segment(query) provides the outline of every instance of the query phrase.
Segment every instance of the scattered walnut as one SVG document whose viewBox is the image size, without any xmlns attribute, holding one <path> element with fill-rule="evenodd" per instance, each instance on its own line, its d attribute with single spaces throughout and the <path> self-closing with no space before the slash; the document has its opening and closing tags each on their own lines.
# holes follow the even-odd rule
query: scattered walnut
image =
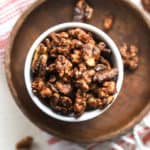
<svg viewBox="0 0 150 150">
<path fill-rule="evenodd" d="M 52 33 L 47 37 L 39 45 L 35 50 L 33 58 L 31 67 L 32 79 L 32 90 L 35 95 L 41 99 L 43 103 L 49 104 L 49 107 L 54 111 L 63 115 L 73 115 L 77 117 L 81 116 L 86 110 L 91 109 L 102 109 L 112 102 L 114 98 L 113 97 L 116 91 L 116 79 L 118 72 L 111 62 L 111 51 L 105 42 L 94 39 L 95 36 L 91 33 L 86 31 L 79 28 L 74 28 L 65 31 L 56 33 Z M 136 51 L 133 47 L 131 47 L 132 57 L 135 57 Z"/>
<path fill-rule="evenodd" d="M 109 31 L 112 27 L 114 20 L 113 16 L 111 15 L 107 16 L 106 16 L 104 20 L 103 27 L 105 31 Z"/>
<path fill-rule="evenodd" d="M 16 150 L 27 149 L 31 148 L 33 141 L 33 137 L 29 136 L 27 136 L 17 142 L 16 145 Z"/>
<path fill-rule="evenodd" d="M 148 10 L 146 11 L 150 12 L 150 0 L 142 0 L 142 4 L 145 10 Z"/>
<path fill-rule="evenodd" d="M 74 9 L 73 20 L 76 21 L 82 21 L 80 22 L 85 21 L 86 21 L 91 19 L 93 14 L 93 8 L 85 1 L 87 0 L 78 0 Z"/>
<path fill-rule="evenodd" d="M 139 64 L 138 49 L 135 45 L 132 45 L 128 46 L 128 45 L 124 43 L 120 48 L 120 53 L 121 53 L 125 68 L 129 69 L 130 70 L 136 70 L 138 68 Z"/>
</svg>

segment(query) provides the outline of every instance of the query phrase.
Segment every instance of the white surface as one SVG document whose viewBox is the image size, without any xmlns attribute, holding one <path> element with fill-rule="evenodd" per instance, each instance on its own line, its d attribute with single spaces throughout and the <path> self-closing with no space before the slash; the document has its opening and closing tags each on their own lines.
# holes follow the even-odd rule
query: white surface
<svg viewBox="0 0 150 150">
<path fill-rule="evenodd" d="M 28 120 L 21 112 L 14 102 L 14 101 L 10 93 L 7 85 L 5 76 L 4 71 L 4 67 L 2 66 L 0 66 L 0 150 L 15 150 L 14 146 L 16 142 L 17 141 L 21 138 L 26 135 L 34 135 L 35 139 L 39 146 L 33 150 L 51 150 L 49 149 L 56 150 L 60 150 L 60 147 L 66 143 L 65 141 L 62 141 L 58 147 L 58 145 L 54 146 L 51 146 L 51 149 L 48 145 L 46 148 L 42 149 L 40 148 L 46 143 L 45 140 L 49 136 L 43 133 Z M 140 4 L 140 0 L 131 0 L 137 5 L 141 8 L 139 9 L 143 9 L 141 5 Z M 70 148 L 72 150 L 80 150 L 81 148 L 70 145 Z M 103 146 L 105 146 L 105 150 L 108 150 L 107 145 L 107 144 Z M 69 148 L 67 149 L 64 150 L 69 150 Z"/>
</svg>

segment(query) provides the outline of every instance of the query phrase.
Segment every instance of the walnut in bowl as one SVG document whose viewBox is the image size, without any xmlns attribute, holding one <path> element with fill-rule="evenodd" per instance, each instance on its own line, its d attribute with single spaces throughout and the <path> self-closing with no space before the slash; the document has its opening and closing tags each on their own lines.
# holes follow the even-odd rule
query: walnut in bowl
<svg viewBox="0 0 150 150">
<path fill-rule="evenodd" d="M 73 122 L 83 121 L 91 119 L 101 114 L 110 107 L 118 95 L 120 91 L 123 79 L 123 65 L 121 57 L 118 49 L 113 41 L 102 31 L 94 26 L 83 23 L 73 22 L 71 23 L 66 23 L 54 26 L 43 33 L 39 37 L 34 43 L 28 53 L 26 60 L 24 73 L 26 86 L 29 94 L 34 103 L 44 112 L 50 116 L 56 119 L 64 121 Z"/>
</svg>

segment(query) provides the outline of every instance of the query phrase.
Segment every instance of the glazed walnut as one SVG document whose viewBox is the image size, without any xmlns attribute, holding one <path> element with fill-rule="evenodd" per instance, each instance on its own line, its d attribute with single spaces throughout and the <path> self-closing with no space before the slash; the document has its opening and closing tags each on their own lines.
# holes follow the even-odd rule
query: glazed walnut
<svg viewBox="0 0 150 150">
<path fill-rule="evenodd" d="M 108 105 L 113 101 L 116 90 L 116 81 L 118 74 L 118 69 L 114 68 L 111 62 L 111 51 L 105 42 L 94 39 L 92 33 L 86 31 L 79 28 L 75 28 L 64 31 L 56 33 L 52 33 L 43 40 L 35 50 L 34 56 L 33 56 L 31 69 L 32 77 L 32 90 L 35 95 L 40 98 L 41 101 L 47 105 L 54 111 L 63 115 L 73 115 L 77 117 L 81 116 L 85 111 L 89 110 L 98 109 L 102 109 Z M 131 46 L 132 57 L 135 57 L 136 50 Z"/>
<path fill-rule="evenodd" d="M 124 43 L 120 48 L 120 52 L 122 57 L 125 68 L 129 69 L 130 70 L 136 70 L 138 68 L 139 64 L 138 49 L 135 45 L 132 45 L 128 46 L 128 45 Z"/>
<path fill-rule="evenodd" d="M 78 0 L 74 9 L 73 20 L 76 21 L 82 21 L 80 22 L 86 21 L 91 19 L 93 14 L 93 8 L 85 1 L 87 0 Z"/>
<path fill-rule="evenodd" d="M 114 20 L 113 16 L 111 15 L 109 15 L 104 18 L 103 28 L 105 31 L 109 31 L 112 27 Z"/>
</svg>

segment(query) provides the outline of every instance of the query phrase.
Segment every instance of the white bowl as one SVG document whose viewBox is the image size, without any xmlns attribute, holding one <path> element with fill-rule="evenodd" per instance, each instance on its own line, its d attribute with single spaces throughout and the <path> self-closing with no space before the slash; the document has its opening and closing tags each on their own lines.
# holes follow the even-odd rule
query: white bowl
<svg viewBox="0 0 150 150">
<path fill-rule="evenodd" d="M 26 58 L 24 72 L 25 84 L 28 92 L 32 100 L 40 110 L 47 114 L 49 116 L 62 121 L 71 122 L 79 122 L 88 120 L 100 115 L 108 109 L 112 104 L 112 103 L 108 105 L 105 109 L 102 110 L 98 109 L 86 112 L 85 112 L 78 118 L 76 118 L 72 116 L 64 116 L 59 114 L 55 112 L 50 108 L 43 104 L 38 97 L 33 94 L 31 86 L 31 64 L 33 55 L 36 48 L 43 40 L 46 37 L 52 32 L 56 32 L 65 30 L 70 28 L 74 28 L 78 27 L 84 29 L 93 33 L 102 40 L 107 43 L 107 44 L 110 48 L 112 51 L 112 55 L 113 63 L 116 68 L 118 68 L 118 76 L 116 85 L 117 91 L 114 96 L 114 98 L 113 102 L 114 102 L 118 95 L 121 89 L 122 84 L 123 80 L 123 65 L 120 53 L 116 45 L 110 37 L 105 33 L 101 30 L 92 25 L 87 24 L 83 23 L 75 22 L 71 22 L 69 23 L 65 23 L 61 24 L 51 27 L 39 36 L 33 44 L 29 50 L 28 54 Z"/>
</svg>

